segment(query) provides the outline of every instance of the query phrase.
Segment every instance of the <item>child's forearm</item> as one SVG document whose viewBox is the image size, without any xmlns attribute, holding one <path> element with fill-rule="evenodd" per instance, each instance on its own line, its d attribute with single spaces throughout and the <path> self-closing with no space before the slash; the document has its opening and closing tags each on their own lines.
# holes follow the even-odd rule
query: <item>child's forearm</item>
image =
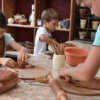
<svg viewBox="0 0 100 100">
<path fill-rule="evenodd" d="M 85 67 L 85 63 L 81 63 L 83 64 L 80 64 L 75 68 L 73 70 L 71 74 L 70 72 L 71 76 L 74 80 L 85 81 L 91 80 L 91 74 L 90 73 L 86 73 L 88 72 L 86 71 L 84 65 Z M 87 65 L 87 67 L 88 67 L 88 66 Z M 84 68 L 83 69 L 83 67 L 84 67 Z"/>
<path fill-rule="evenodd" d="M 100 66 L 100 54 L 99 56 L 100 51 L 100 47 L 95 47 L 97 46 L 93 47 L 85 62 L 86 63 L 81 64 L 77 66 L 72 74 L 74 75 L 72 77 L 79 80 L 84 80 L 82 81 L 86 80 L 84 81 L 92 80 L 95 76 Z"/>
<path fill-rule="evenodd" d="M 52 43 L 49 41 L 55 41 L 57 43 L 59 42 L 57 42 L 54 40 L 50 38 L 45 35 L 41 35 L 40 38 L 40 40 L 50 45 Z"/>
<path fill-rule="evenodd" d="M 29 51 L 24 47 L 20 45 L 20 44 L 15 41 L 13 41 L 10 45 L 12 48 L 18 51 L 24 50 Z"/>
<path fill-rule="evenodd" d="M 15 41 L 13 41 L 10 45 L 12 48 L 18 51 L 20 51 L 22 47 L 22 46 Z"/>
</svg>

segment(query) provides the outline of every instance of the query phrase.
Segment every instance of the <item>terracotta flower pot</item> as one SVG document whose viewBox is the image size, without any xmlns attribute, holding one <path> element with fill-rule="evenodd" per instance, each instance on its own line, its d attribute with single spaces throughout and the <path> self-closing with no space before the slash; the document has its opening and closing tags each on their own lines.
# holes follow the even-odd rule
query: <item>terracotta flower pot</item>
<svg viewBox="0 0 100 100">
<path fill-rule="evenodd" d="M 65 48 L 66 61 L 69 65 L 73 66 L 77 66 L 78 64 L 83 63 L 86 59 L 89 53 L 89 51 L 85 49 L 75 48 L 67 48 L 66 50 Z"/>
</svg>

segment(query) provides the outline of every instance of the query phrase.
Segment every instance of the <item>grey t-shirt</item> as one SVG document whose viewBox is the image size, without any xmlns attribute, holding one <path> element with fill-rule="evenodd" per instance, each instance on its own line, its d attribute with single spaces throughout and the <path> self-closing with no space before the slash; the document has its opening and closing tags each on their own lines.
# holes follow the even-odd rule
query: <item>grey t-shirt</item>
<svg viewBox="0 0 100 100">
<path fill-rule="evenodd" d="M 13 43 L 14 39 L 11 35 L 12 34 L 6 33 L 4 33 L 5 43 L 5 50 L 7 45 L 8 46 L 12 41 Z"/>
<path fill-rule="evenodd" d="M 8 33 L 4 33 L 5 43 L 5 51 L 6 49 L 6 45 L 7 47 L 10 43 L 14 41 L 14 38 Z M 2 67 L 1 65 L 0 67 Z M 5 56 L 5 55 L 4 54 L 4 56 Z"/>
</svg>

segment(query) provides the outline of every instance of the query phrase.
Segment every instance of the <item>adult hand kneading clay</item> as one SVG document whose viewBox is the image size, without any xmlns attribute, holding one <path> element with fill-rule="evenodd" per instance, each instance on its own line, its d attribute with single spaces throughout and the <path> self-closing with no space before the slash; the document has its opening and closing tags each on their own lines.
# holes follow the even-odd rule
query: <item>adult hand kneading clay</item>
<svg viewBox="0 0 100 100">
<path fill-rule="evenodd" d="M 7 91 L 12 88 L 16 86 L 17 86 L 18 81 L 18 77 L 17 72 L 16 74 L 13 70 L 12 72 L 12 68 L 10 71 L 10 68 L 6 68 L 8 69 L 0 69 L 0 94 Z"/>
</svg>

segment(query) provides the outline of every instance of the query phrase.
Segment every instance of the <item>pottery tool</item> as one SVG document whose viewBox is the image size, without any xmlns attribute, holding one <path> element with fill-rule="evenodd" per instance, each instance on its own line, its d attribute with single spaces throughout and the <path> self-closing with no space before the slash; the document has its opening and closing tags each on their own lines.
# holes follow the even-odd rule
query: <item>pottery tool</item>
<svg viewBox="0 0 100 100">
<path fill-rule="evenodd" d="M 24 44 L 25 47 L 31 49 L 35 48 L 34 47 L 30 45 L 26 44 Z"/>
<path fill-rule="evenodd" d="M 53 51 L 56 55 L 57 53 L 56 47 L 53 41 L 49 40 L 51 44 L 51 46 L 53 50 Z"/>
<path fill-rule="evenodd" d="M 64 45 L 62 44 L 56 43 L 56 42 L 52 40 L 52 42 L 50 39 L 51 46 L 55 54 L 60 55 L 64 55 Z"/>
<path fill-rule="evenodd" d="M 25 44 L 29 45 L 33 47 L 34 47 L 34 44 L 32 42 L 26 41 L 25 40 Z"/>
<path fill-rule="evenodd" d="M 50 74 L 47 78 L 48 78 L 49 83 L 53 90 L 58 100 L 68 100 L 67 97 L 66 93 L 64 92 L 60 85 L 57 81 L 58 80 L 54 79 Z"/>
<path fill-rule="evenodd" d="M 25 41 L 23 45 L 23 46 L 27 48 L 29 53 L 33 54 L 34 44 L 32 42 L 26 41 Z"/>
<path fill-rule="evenodd" d="M 77 46 L 71 43 L 58 43 L 53 40 L 50 40 L 51 45 L 50 45 L 54 53 L 58 55 L 64 55 L 65 48 L 73 47 L 77 47 Z"/>
</svg>

